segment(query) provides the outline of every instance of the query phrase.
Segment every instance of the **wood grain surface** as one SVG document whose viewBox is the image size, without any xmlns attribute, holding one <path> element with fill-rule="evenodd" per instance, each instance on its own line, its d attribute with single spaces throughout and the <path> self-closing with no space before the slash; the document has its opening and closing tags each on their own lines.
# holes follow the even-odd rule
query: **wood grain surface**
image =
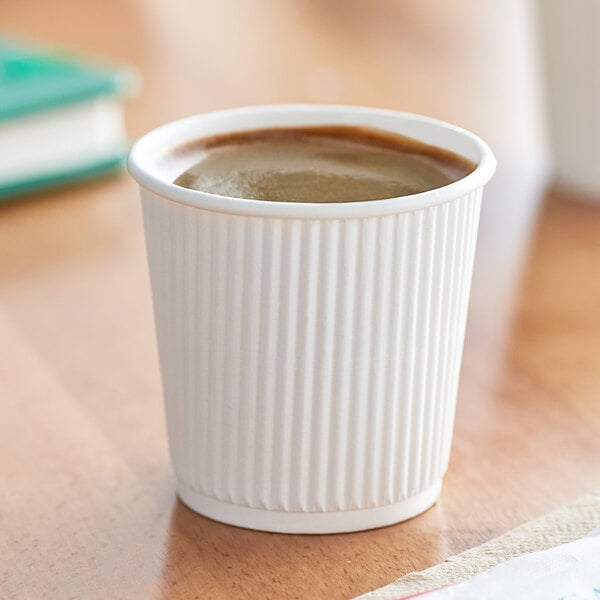
<svg viewBox="0 0 600 600">
<path fill-rule="evenodd" d="M 600 208 L 544 186 L 545 145 L 530 15 L 519 0 L 495 1 L 290 0 L 194 1 L 139 0 L 101 2 L 0 0 L 0 26 L 4 32 L 37 42 L 62 45 L 101 59 L 135 66 L 143 77 L 143 88 L 127 105 L 128 132 L 134 137 L 165 121 L 209 109 L 266 102 L 319 101 L 383 106 L 437 116 L 471 128 L 491 143 L 499 158 L 499 172 L 485 193 L 452 456 L 441 500 L 430 511 L 406 523 L 363 533 L 323 536 L 290 536 L 253 532 L 223 525 L 195 515 L 176 500 L 168 458 L 137 186 L 126 176 L 54 192 L 0 208 L 0 599 L 213 598 L 348 598 L 385 584 L 410 571 L 425 568 L 577 497 L 598 486 L 600 446 Z"/>
</svg>

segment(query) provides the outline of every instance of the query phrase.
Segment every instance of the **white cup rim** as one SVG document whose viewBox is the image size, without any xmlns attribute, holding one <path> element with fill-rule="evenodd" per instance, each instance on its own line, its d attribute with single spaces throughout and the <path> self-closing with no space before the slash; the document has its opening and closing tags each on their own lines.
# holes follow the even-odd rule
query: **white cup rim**
<svg viewBox="0 0 600 600">
<path fill-rule="evenodd" d="M 496 160 L 489 146 L 473 133 L 445 122 L 415 114 L 384 109 L 352 106 L 308 104 L 280 104 L 255 106 L 203 113 L 169 123 L 146 134 L 133 145 L 128 158 L 128 170 L 141 186 L 170 201 L 209 211 L 254 216 L 288 218 L 363 218 L 408 212 L 441 204 L 463 196 L 484 186 L 491 179 L 496 167 Z M 447 149 L 467 157 L 477 164 L 476 169 L 463 178 L 445 186 L 417 194 L 379 200 L 336 203 L 305 203 L 266 201 L 231 197 L 193 190 L 176 185 L 161 169 L 159 159 L 181 145 L 204 136 L 230 132 L 274 127 L 312 125 L 341 124 L 374 127 L 403 134 Z M 203 130 L 212 125 L 210 133 Z"/>
</svg>

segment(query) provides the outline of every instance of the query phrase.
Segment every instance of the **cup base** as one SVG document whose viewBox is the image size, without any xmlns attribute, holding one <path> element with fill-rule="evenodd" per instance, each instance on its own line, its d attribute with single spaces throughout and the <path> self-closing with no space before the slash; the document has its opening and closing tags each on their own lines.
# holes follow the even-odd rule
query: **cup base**
<svg viewBox="0 0 600 600">
<path fill-rule="evenodd" d="M 442 479 L 423 492 L 395 504 L 375 508 L 329 512 L 290 512 L 266 510 L 231 504 L 204 495 L 192 489 L 182 482 L 177 482 L 177 493 L 182 502 L 192 510 L 202 515 L 227 524 L 250 529 L 277 533 L 300 534 L 323 534 L 342 533 L 372 529 L 390 525 L 415 517 L 431 507 L 441 494 Z"/>
</svg>

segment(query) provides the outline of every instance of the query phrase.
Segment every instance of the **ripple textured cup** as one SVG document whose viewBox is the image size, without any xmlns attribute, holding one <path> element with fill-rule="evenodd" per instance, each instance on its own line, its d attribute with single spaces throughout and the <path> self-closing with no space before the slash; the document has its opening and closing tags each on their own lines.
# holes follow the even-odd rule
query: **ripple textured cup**
<svg viewBox="0 0 600 600">
<path fill-rule="evenodd" d="M 195 116 L 156 129 L 137 142 L 129 156 L 129 169 L 140 185 L 171 456 L 180 499 L 195 511 L 219 521 L 249 528 L 286 533 L 328 533 L 361 530 L 392 524 L 422 513 L 437 500 L 449 458 L 482 190 L 495 170 L 495 160 L 489 148 L 473 134 L 445 123 L 415 115 L 368 108 L 310 105 L 281 105 L 236 109 Z M 222 197 L 176 186 L 171 181 L 197 159 L 173 150 L 199 137 L 252 129 L 311 125 L 358 125 L 399 133 L 461 154 L 479 165 L 469 176 L 441 188 L 409 196 L 376 201 L 329 204 L 272 202 Z"/>
</svg>

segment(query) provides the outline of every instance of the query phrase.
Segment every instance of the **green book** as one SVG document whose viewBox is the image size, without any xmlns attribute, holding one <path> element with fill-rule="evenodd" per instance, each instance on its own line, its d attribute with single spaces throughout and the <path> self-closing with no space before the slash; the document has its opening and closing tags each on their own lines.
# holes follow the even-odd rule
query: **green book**
<svg viewBox="0 0 600 600">
<path fill-rule="evenodd" d="M 102 67 L 66 53 L 38 49 L 0 40 L 0 170 L 0 199 L 7 198 L 98 175 L 120 167 L 124 161 L 127 147 L 123 118 L 122 96 L 131 88 L 132 74 L 128 70 Z"/>
</svg>

